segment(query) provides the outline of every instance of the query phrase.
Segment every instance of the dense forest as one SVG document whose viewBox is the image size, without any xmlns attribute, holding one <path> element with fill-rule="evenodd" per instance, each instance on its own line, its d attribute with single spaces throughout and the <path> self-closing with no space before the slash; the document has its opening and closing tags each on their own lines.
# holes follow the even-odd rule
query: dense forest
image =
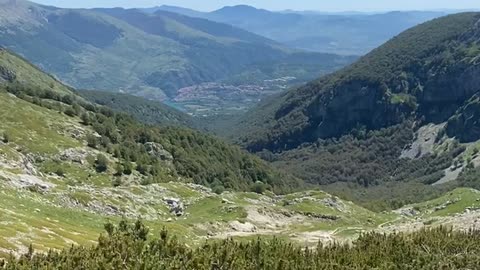
<svg viewBox="0 0 480 270">
<path fill-rule="evenodd" d="M 298 148 L 279 153 L 272 152 L 265 150 L 257 154 L 273 164 L 278 168 L 289 172 L 308 183 L 315 185 L 321 185 L 322 189 L 346 199 L 354 201 L 374 210 L 393 209 L 412 203 L 430 199 L 460 184 L 458 183 L 447 185 L 431 186 L 445 176 L 445 170 L 451 166 L 459 155 L 465 151 L 465 146 L 454 140 L 445 143 L 441 151 L 430 153 L 414 158 L 400 158 L 404 150 L 408 148 L 414 138 L 414 124 L 411 120 L 404 123 L 375 131 L 368 131 L 363 128 L 354 130 L 352 134 L 343 136 L 337 139 L 320 139 L 313 143 L 307 143 Z"/>
<path fill-rule="evenodd" d="M 91 247 L 73 246 L 62 251 L 51 251 L 46 254 L 35 254 L 33 248 L 26 254 L 17 259 L 13 257 L 0 263 L 0 269 L 206 269 L 276 269 L 280 270 L 297 269 L 430 269 L 478 269 L 480 265 L 480 231 L 457 232 L 444 228 L 420 231 L 410 234 L 400 233 L 387 235 L 376 233 L 365 234 L 351 244 L 342 244 L 336 243 L 329 245 L 318 244 L 317 248 L 305 248 L 276 239 L 266 240 L 260 238 L 247 242 L 238 242 L 233 240 L 209 241 L 198 247 L 189 247 L 183 244 L 163 230 L 158 237 L 150 238 L 149 229 L 138 220 L 134 225 L 122 220 L 118 226 L 110 224 L 105 225 L 106 234 L 100 236 L 96 245 Z"/>
</svg>

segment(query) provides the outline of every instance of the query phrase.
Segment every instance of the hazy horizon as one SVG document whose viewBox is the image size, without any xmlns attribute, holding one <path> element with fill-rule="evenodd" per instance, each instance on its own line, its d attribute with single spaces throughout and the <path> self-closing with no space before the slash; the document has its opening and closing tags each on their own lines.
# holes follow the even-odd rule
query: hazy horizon
<svg viewBox="0 0 480 270">
<path fill-rule="evenodd" d="M 418 0 L 405 0 L 400 3 L 387 3 L 382 0 L 365 0 L 361 2 L 354 0 L 339 0 L 332 2 L 322 2 L 310 0 L 300 0 L 294 1 L 276 0 L 206 0 L 201 2 L 197 0 L 186 0 L 180 1 L 176 0 L 139 0 L 135 1 L 127 0 L 57 0 L 35 0 L 32 2 L 60 7 L 79 8 L 113 7 L 138 8 L 152 7 L 166 5 L 182 7 L 202 11 L 212 11 L 226 6 L 243 5 L 247 5 L 259 8 L 275 11 L 291 10 L 300 11 L 339 12 L 379 12 L 396 11 L 419 10 L 475 10 L 480 9 L 480 1 L 476 0 L 460 0 L 456 1 L 446 0 L 427 0 L 419 2 Z"/>
</svg>

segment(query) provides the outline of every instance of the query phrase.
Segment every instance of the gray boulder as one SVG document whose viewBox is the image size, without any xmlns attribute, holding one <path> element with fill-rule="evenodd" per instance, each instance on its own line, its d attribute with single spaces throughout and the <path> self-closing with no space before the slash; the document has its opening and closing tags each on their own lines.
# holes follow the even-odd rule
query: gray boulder
<svg viewBox="0 0 480 270">
<path fill-rule="evenodd" d="M 177 216 L 183 216 L 185 212 L 185 207 L 183 203 L 180 199 L 176 198 L 164 198 L 164 202 L 168 205 L 169 208 L 171 213 L 175 214 Z"/>
<path fill-rule="evenodd" d="M 145 147 L 148 153 L 153 157 L 155 157 L 160 159 L 164 161 L 173 161 L 173 156 L 170 152 L 166 151 L 162 145 L 157 143 L 151 142 L 147 142 L 146 144 L 145 142 Z"/>
</svg>

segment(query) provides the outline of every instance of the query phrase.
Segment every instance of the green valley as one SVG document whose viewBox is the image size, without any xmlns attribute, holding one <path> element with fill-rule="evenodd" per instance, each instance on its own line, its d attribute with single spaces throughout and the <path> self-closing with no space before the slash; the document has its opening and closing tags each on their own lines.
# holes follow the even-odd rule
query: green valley
<svg viewBox="0 0 480 270">
<path fill-rule="evenodd" d="M 313 53 L 290 49 L 271 40 L 231 26 L 202 19 L 188 17 L 172 13 L 149 14 L 133 9 L 62 9 L 45 6 L 22 0 L 0 1 L 0 13 L 2 17 L 0 24 L 0 45 L 20 54 L 46 71 L 51 73 L 67 84 L 79 89 L 87 89 L 126 93 L 160 101 L 174 101 L 180 89 L 207 83 L 222 82 L 233 88 L 246 83 L 238 83 L 238 78 L 250 77 L 250 85 L 257 90 L 250 103 L 228 104 L 222 105 L 227 112 L 232 107 L 248 104 L 248 108 L 259 99 L 269 92 L 283 90 L 274 85 L 264 90 L 264 81 L 273 80 L 285 77 L 294 77 L 291 82 L 281 84 L 282 88 L 298 83 L 302 83 L 339 68 L 351 62 L 356 57 L 340 56 L 329 54 Z M 206 102 L 196 104 L 209 110 L 216 107 Z M 219 99 L 228 94 L 228 89 L 226 93 L 215 93 L 210 99 Z M 186 108 L 187 112 L 194 113 L 198 110 Z"/>
<path fill-rule="evenodd" d="M 479 269 L 480 155 L 479 106 L 480 12 L 460 13 L 439 18 L 411 28 L 346 67 L 354 58 L 292 50 L 268 39 L 225 24 L 164 11 L 115 8 L 73 9 L 50 7 L 19 0 L 0 0 L 0 42 L 7 47 L 0 49 L 0 269 L 362 269 Z M 193 10 L 181 10 L 197 16 Z"/>
</svg>

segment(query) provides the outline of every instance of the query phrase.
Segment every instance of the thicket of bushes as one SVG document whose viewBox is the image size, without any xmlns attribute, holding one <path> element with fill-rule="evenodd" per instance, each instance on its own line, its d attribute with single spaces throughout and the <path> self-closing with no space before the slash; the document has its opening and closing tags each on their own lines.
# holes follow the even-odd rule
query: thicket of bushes
<svg viewBox="0 0 480 270">
<path fill-rule="evenodd" d="M 444 228 L 423 230 L 410 234 L 386 234 L 370 233 L 362 236 L 351 244 L 318 245 L 314 248 L 306 248 L 276 239 L 270 240 L 259 239 L 248 242 L 238 242 L 233 240 L 209 241 L 196 248 L 189 247 L 169 235 L 167 231 L 162 231 L 158 237 L 149 240 L 149 230 L 140 222 L 131 225 L 123 221 L 117 226 L 108 223 L 105 227 L 107 234 L 100 236 L 97 245 L 91 247 L 73 246 L 59 252 L 51 251 L 46 254 L 34 254 L 33 248 L 26 254 L 17 259 L 13 257 L 0 263 L 0 269 L 170 269 L 226 269 L 246 270 L 255 269 L 289 270 L 298 269 L 431 269 L 480 269 L 480 231 L 457 232 Z"/>
</svg>

